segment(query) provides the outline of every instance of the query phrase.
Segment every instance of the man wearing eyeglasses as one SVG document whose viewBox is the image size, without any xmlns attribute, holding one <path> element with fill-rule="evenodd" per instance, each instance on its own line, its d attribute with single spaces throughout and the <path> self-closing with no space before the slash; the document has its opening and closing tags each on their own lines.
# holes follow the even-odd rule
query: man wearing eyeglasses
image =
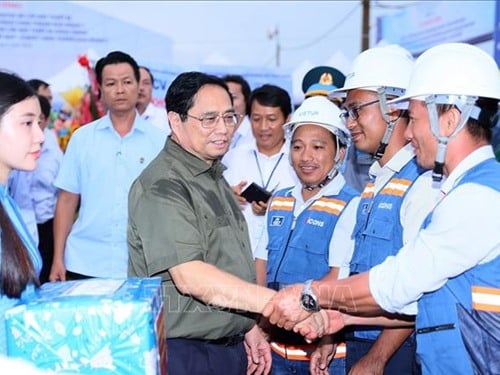
<svg viewBox="0 0 500 375">
<path fill-rule="evenodd" d="M 255 285 L 255 272 L 247 227 L 238 203 L 231 188 L 222 176 L 224 168 L 220 160 L 228 149 L 237 120 L 231 97 L 226 84 L 220 78 L 197 72 L 179 74 L 168 89 L 165 100 L 172 132 L 164 148 L 133 184 L 129 196 L 128 244 L 129 248 L 129 277 L 161 276 L 163 280 L 163 291 L 165 298 L 165 326 L 168 356 L 167 366 L 169 374 L 242 374 L 249 373 L 268 373 L 270 368 L 270 348 L 249 312 L 260 312 L 275 291 Z"/>
<path fill-rule="evenodd" d="M 351 275 L 367 271 L 388 257 L 397 253 L 401 247 L 416 235 L 424 219 L 435 203 L 438 191 L 433 185 L 428 174 L 423 174 L 424 170 L 418 167 L 413 151 L 404 134 L 408 120 L 405 112 L 388 107 L 386 101 L 404 94 L 413 66 L 413 58 L 409 52 L 396 45 L 384 46 L 363 51 L 355 60 L 343 88 L 331 91 L 330 96 L 345 96 L 342 117 L 351 133 L 352 141 L 357 149 L 373 155 L 375 160 L 369 171 L 371 179 L 362 192 L 353 233 L 355 244 L 350 266 Z M 373 328 L 354 329 L 347 341 L 346 367 L 350 374 L 410 374 L 419 372 L 415 359 L 415 342 L 412 328 L 388 329 L 383 330 Z"/>
</svg>

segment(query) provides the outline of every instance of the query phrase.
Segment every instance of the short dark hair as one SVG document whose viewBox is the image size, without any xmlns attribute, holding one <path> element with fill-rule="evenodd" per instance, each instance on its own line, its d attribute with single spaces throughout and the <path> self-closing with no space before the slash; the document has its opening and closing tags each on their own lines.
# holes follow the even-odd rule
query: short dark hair
<svg viewBox="0 0 500 375">
<path fill-rule="evenodd" d="M 226 91 L 232 103 L 232 98 L 225 82 L 220 78 L 216 76 L 207 74 L 200 72 L 192 71 L 179 74 L 170 85 L 165 96 L 165 105 L 168 111 L 172 111 L 178 113 L 182 121 L 186 120 L 188 111 L 194 104 L 194 97 L 202 87 L 209 84 L 219 86 Z"/>
<path fill-rule="evenodd" d="M 49 87 L 50 85 L 50 84 L 42 80 L 38 79 L 31 79 L 26 82 L 36 91 L 34 92 L 38 92 L 38 89 L 41 87 Z"/>
<path fill-rule="evenodd" d="M 227 83 L 228 82 L 236 83 L 234 84 L 240 84 L 242 93 L 245 99 L 245 108 L 247 115 L 250 111 L 250 109 L 249 105 L 250 101 L 251 89 L 249 83 L 245 80 L 244 76 L 232 74 L 234 75 L 226 75 L 221 78 Z"/>
<path fill-rule="evenodd" d="M 256 101 L 260 104 L 264 106 L 271 107 L 279 107 L 283 114 L 286 119 L 292 111 L 291 100 L 290 96 L 287 91 L 280 87 L 270 84 L 266 84 L 252 91 L 249 102 L 249 106 L 251 107 L 254 101 Z"/>
<path fill-rule="evenodd" d="M 141 68 L 144 69 L 149 74 L 152 86 L 153 84 L 154 86 L 154 77 L 149 68 L 148 68 L 144 66 L 139 66 L 140 70 Z"/>
<path fill-rule="evenodd" d="M 42 114 L 44 115 L 47 120 L 50 117 L 51 107 L 50 101 L 44 96 L 42 95 L 37 95 L 37 96 L 39 100 Z"/>
<path fill-rule="evenodd" d="M 108 55 L 98 60 L 95 67 L 96 77 L 99 85 L 102 85 L 102 73 L 105 66 L 112 64 L 125 63 L 129 64 L 132 68 L 137 82 L 139 81 L 140 77 L 139 67 L 136 61 L 129 55 L 123 52 L 119 51 L 115 51 L 108 53 Z"/>
<path fill-rule="evenodd" d="M 497 99 L 485 98 L 480 98 L 476 101 L 475 105 L 481 109 L 478 119 L 471 118 L 470 116 L 466 123 L 466 128 L 473 138 L 480 140 L 485 140 L 490 143 L 492 142 L 493 128 L 496 124 L 498 120 L 499 110 L 498 105 L 499 101 Z M 439 116 L 450 110 L 457 107 L 452 104 L 438 104 L 436 107 Z"/>
</svg>

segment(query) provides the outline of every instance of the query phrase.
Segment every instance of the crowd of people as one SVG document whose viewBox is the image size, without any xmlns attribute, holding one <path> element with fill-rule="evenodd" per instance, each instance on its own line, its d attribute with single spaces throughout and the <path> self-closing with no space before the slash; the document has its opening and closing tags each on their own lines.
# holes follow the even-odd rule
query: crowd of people
<svg viewBox="0 0 500 375">
<path fill-rule="evenodd" d="M 104 116 L 74 131 L 63 153 L 49 127 L 52 95 L 49 84 L 39 79 L 27 81 L 10 72 L 0 72 L 0 322 L 8 309 L 31 298 L 42 283 L 93 278 L 162 277 L 168 374 L 384 374 L 499 373 L 500 253 L 500 168 L 492 148 L 499 117 L 500 79 L 497 63 L 481 49 L 464 43 L 444 43 L 431 48 L 416 59 L 404 48 L 394 45 L 372 48 L 359 53 L 346 75 L 333 67 L 317 66 L 303 80 L 304 101 L 294 110 L 287 90 L 269 83 L 252 89 L 242 75 L 215 76 L 195 71 L 180 73 L 166 90 L 164 110 L 152 105 L 153 74 L 127 53 L 114 50 L 96 62 L 95 73 Z M 0 324 L 0 357 L 7 354 L 4 324 Z"/>
</svg>

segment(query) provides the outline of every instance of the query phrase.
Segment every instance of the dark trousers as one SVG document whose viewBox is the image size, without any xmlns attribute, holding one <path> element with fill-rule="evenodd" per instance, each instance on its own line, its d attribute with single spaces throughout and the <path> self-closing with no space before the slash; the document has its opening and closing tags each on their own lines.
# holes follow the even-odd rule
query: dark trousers
<svg viewBox="0 0 500 375">
<path fill-rule="evenodd" d="M 420 375 L 421 372 L 416 360 L 416 347 L 414 341 L 411 344 L 406 342 L 396 351 L 387 363 L 384 370 L 384 375 Z M 346 340 L 346 373 L 348 373 L 351 369 L 363 356 L 367 354 L 375 341 L 361 340 Z"/>
<path fill-rule="evenodd" d="M 38 248 L 42 259 L 42 267 L 39 280 L 42 284 L 48 281 L 52 264 L 53 258 L 54 247 L 53 228 L 53 219 L 51 219 L 42 224 L 37 224 L 38 233 L 39 237 L 39 244 Z"/>
<path fill-rule="evenodd" d="M 215 344 L 200 340 L 176 338 L 174 339 L 167 339 L 167 373 L 174 375 L 244 375 L 246 375 L 247 361 L 246 353 L 243 342 L 232 345 L 227 345 Z"/>
<path fill-rule="evenodd" d="M 75 280 L 81 280 L 93 278 L 93 276 L 90 276 L 77 273 L 69 271 L 66 271 L 66 280 L 70 281 Z"/>
</svg>

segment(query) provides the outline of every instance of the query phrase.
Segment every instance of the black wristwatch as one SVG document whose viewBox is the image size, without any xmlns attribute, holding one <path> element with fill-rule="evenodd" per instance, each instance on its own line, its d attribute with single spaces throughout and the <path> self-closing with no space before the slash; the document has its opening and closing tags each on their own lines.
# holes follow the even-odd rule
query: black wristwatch
<svg viewBox="0 0 500 375">
<path fill-rule="evenodd" d="M 301 306 L 305 311 L 310 312 L 316 312 L 320 310 L 320 306 L 317 298 L 312 289 L 312 285 L 311 285 L 313 280 L 308 280 L 304 283 L 304 287 L 301 294 Z"/>
</svg>

